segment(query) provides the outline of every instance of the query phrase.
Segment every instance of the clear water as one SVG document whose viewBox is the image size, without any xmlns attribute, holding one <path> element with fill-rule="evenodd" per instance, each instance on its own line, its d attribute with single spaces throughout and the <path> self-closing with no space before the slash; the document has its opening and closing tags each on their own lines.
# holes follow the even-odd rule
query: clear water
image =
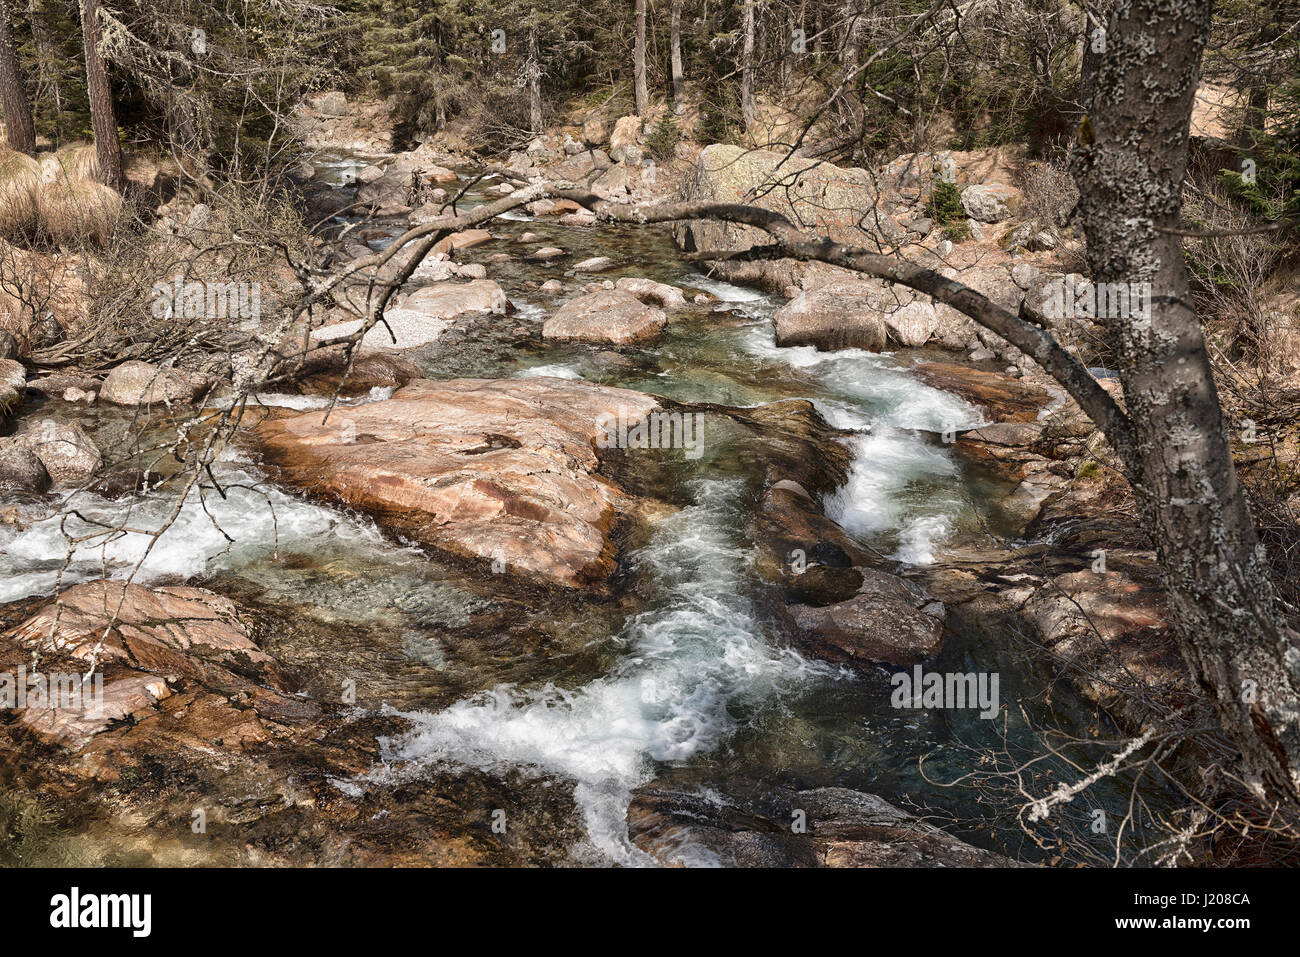
<svg viewBox="0 0 1300 957">
<path fill-rule="evenodd" d="M 0 526 L 0 602 L 53 592 L 57 584 L 103 576 L 150 581 L 194 580 L 253 603 L 295 609 L 305 626 L 276 640 L 272 653 L 310 675 L 305 692 L 326 699 L 342 676 L 360 676 L 368 711 L 402 715 L 408 730 L 384 737 L 372 769 L 337 785 L 345 795 L 467 773 L 571 786 L 580 835 L 568 849 L 573 860 L 634 865 L 649 862 L 627 839 L 626 810 L 633 789 L 671 770 L 675 780 L 725 793 L 734 783 L 858 786 L 897 802 L 939 808 L 974 840 L 1005 851 L 1020 840 L 1014 824 L 987 825 L 968 794 L 932 784 L 965 769 L 970 746 L 996 746 L 1022 723 L 1013 713 L 1008 724 L 890 708 L 886 671 L 855 675 L 798 654 L 765 606 L 771 597 L 754 572 L 744 522 L 758 476 L 744 473 L 744 448 L 731 448 L 676 466 L 661 479 L 674 506 L 632 545 L 623 595 L 612 602 L 555 607 L 520 603 L 381 533 L 372 522 L 264 485 L 254 463 L 231 458 L 216 471 L 227 496 L 193 493 L 170 530 L 155 541 L 142 531 L 91 542 L 67 555 L 67 536 L 87 530 L 84 522 L 60 523 L 51 502 L 20 502 L 21 524 Z M 835 353 L 774 347 L 771 320 L 779 299 L 711 279 L 678 260 L 664 229 L 568 229 L 521 215 L 491 226 L 499 240 L 467 252 L 504 286 L 517 311 L 477 330 L 463 348 L 413 350 L 429 377 L 547 375 L 632 388 L 679 400 L 747 406 L 796 397 L 809 398 L 832 424 L 852 431 L 853 466 L 846 484 L 827 502 L 827 512 L 863 542 L 903 563 L 927 563 L 949 542 L 983 534 L 991 521 L 988 482 L 965 467 L 935 433 L 978 425 L 978 411 L 908 374 L 909 358 L 851 350 Z M 620 268 L 597 277 L 645 276 L 716 296 L 716 301 L 675 312 L 659 344 L 618 354 L 582 345 L 551 346 L 532 333 L 556 301 L 536 289 L 547 278 L 562 278 L 571 294 L 588 278 L 564 277 L 567 266 L 597 253 L 618 258 Z M 1006 637 L 957 629 L 942 651 L 939 670 L 1001 670 L 1003 701 L 1033 700 L 1045 680 Z M 175 503 L 160 495 L 130 505 L 81 494 L 73 504 L 92 522 L 129 517 L 133 529 L 159 528 Z M 556 264 L 526 263 L 514 238 L 527 229 L 572 254 Z M 123 417 L 101 409 L 90 424 L 106 449 Z M 1095 724 L 1095 714 L 1058 701 L 1054 714 L 1072 714 L 1079 730 Z M 484 620 L 508 641 L 484 644 Z M 268 403 L 308 407 L 301 399 L 268 397 Z M 359 162 L 343 157 L 327 169 L 345 171 Z M 703 850 L 690 863 L 712 863 Z M 927 756 L 930 781 L 917 766 Z M 490 262 L 502 250 L 516 258 Z"/>
</svg>

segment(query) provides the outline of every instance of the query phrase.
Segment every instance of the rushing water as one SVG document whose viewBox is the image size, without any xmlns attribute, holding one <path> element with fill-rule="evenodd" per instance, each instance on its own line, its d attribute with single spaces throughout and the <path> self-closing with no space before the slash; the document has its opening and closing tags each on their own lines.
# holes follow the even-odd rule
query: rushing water
<svg viewBox="0 0 1300 957">
<path fill-rule="evenodd" d="M 894 801 L 933 805 L 969 822 L 981 813 L 954 792 L 934 785 L 918 772 L 918 758 L 931 755 L 940 770 L 961 768 L 967 745 L 994 744 L 1006 728 L 934 712 L 900 712 L 889 707 L 886 673 L 852 674 L 797 654 L 768 613 L 743 527 L 756 476 L 744 473 L 744 449 L 710 448 L 709 455 L 666 471 L 664 500 L 675 505 L 628 556 L 626 596 L 599 608 L 524 608 L 511 634 L 522 639 L 545 631 L 558 651 L 496 654 L 460 639 L 471 620 L 503 600 L 450 568 L 381 534 L 370 522 L 265 485 L 252 463 L 230 459 L 216 470 L 225 494 L 192 492 L 172 527 L 155 541 L 146 531 L 164 523 L 175 503 L 167 495 L 113 503 L 83 492 L 72 503 L 85 518 L 62 522 L 48 502 L 22 502 L 20 524 L 0 526 L 0 601 L 51 593 L 61 584 L 107 575 L 147 581 L 191 579 L 268 604 L 292 606 L 321 627 L 347 625 L 330 643 L 286 637 L 274 653 L 313 673 L 309 694 L 347 674 L 363 674 L 376 699 L 408 721 L 408 731 L 383 739 L 381 764 L 338 787 L 348 793 L 461 770 L 570 783 L 585 835 L 571 850 L 576 859 L 624 864 L 648 863 L 627 838 L 626 813 L 632 790 L 671 768 L 694 787 L 724 791 L 733 782 L 863 787 Z M 853 431 L 851 475 L 827 504 L 827 512 L 860 540 L 902 563 L 929 563 L 948 542 L 980 534 L 998 519 L 987 506 L 988 483 L 959 460 L 936 434 L 979 424 L 976 409 L 913 378 L 903 357 L 850 350 L 834 353 L 774 346 L 771 318 L 779 299 L 703 276 L 678 260 L 664 229 L 568 229 L 519 214 L 491 227 L 501 240 L 468 252 L 505 288 L 517 310 L 462 349 L 412 351 L 430 377 L 547 375 L 626 387 L 681 400 L 747 406 L 796 397 L 809 398 L 832 424 Z M 579 345 L 512 344 L 509 329 L 542 321 L 555 301 L 539 293 L 541 280 L 564 276 L 567 264 L 595 254 L 615 256 L 620 268 L 598 277 L 568 277 L 567 283 L 642 275 L 717 297 L 676 314 L 655 346 L 617 353 Z M 1041 680 L 1000 636 L 958 633 L 947 639 L 938 667 L 1003 671 L 1002 700 L 1038 690 Z M 558 264 L 527 263 L 514 239 L 526 229 L 573 254 Z M 89 541 L 68 555 L 68 538 L 126 517 L 137 531 Z M 90 425 L 105 448 L 115 417 L 106 410 Z M 358 161 L 334 156 L 327 174 L 342 182 Z M 709 854 L 687 848 L 684 863 L 712 864 Z M 267 403 L 309 407 L 312 400 L 267 396 Z"/>
<path fill-rule="evenodd" d="M 697 784 L 705 788 L 715 774 L 798 776 L 830 783 L 876 784 L 942 743 L 946 729 L 930 718 L 902 720 L 888 708 L 884 680 L 853 676 L 796 654 L 756 606 L 739 483 L 712 476 L 707 458 L 689 484 L 690 505 L 657 525 L 652 543 L 631 556 L 634 574 L 651 581 L 649 608 L 631 617 L 611 640 L 620 652 L 612 668 L 576 686 L 528 683 L 496 686 L 437 711 L 409 713 L 411 732 L 385 742 L 385 765 L 372 779 L 395 780 L 457 766 L 571 780 L 596 860 L 643 864 L 646 858 L 626 838 L 626 810 L 631 791 L 666 767 L 700 767 Z M 507 354 L 497 367 L 429 371 L 577 378 L 693 401 L 749 405 L 790 397 L 810 398 L 832 425 L 853 431 L 854 460 L 847 483 L 827 502 L 827 513 L 858 537 L 906 563 L 929 562 L 944 541 L 983 522 L 978 485 L 934 434 L 979 425 L 979 411 L 909 375 L 904 360 L 854 349 L 831 353 L 774 346 L 771 320 L 780 299 L 707 277 L 679 263 L 663 230 L 568 230 L 536 220 L 494 227 L 509 237 L 528 231 L 571 252 L 570 262 L 601 253 L 620 258 L 621 267 L 597 277 L 571 277 L 570 283 L 640 275 L 710 294 L 717 302 L 671 319 L 663 340 L 629 358 L 582 346 L 550 346 L 532 355 Z M 562 266 L 488 260 L 500 243 L 470 251 L 466 258 L 484 261 L 516 305 L 515 322 L 543 321 L 547 304 L 534 288 L 564 270 Z M 841 755 L 816 754 L 817 740 L 837 739 Z M 686 850 L 684 863 L 710 864 L 708 852 Z M 903 769 L 908 787 L 924 783 Z"/>
<path fill-rule="evenodd" d="M 738 483 L 705 479 L 692 483 L 695 503 L 658 524 L 652 543 L 631 556 L 633 572 L 651 578 L 655 592 L 653 607 L 630 618 L 616 639 L 622 655 L 615 667 L 574 691 L 549 684 L 530 690 L 501 686 L 437 712 L 409 714 L 414 729 L 408 735 L 387 743 L 385 756 L 409 774 L 427 764 L 451 762 L 489 770 L 514 768 L 537 774 L 559 774 L 576 782 L 575 792 L 592 844 L 602 856 L 619 863 L 647 863 L 647 858 L 626 839 L 626 812 L 632 789 L 652 778 L 655 762 L 686 763 L 719 747 L 746 717 L 803 688 L 814 678 L 831 672 L 769 642 L 745 584 L 749 554 L 735 532 L 744 517 L 737 511 Z"/>
</svg>

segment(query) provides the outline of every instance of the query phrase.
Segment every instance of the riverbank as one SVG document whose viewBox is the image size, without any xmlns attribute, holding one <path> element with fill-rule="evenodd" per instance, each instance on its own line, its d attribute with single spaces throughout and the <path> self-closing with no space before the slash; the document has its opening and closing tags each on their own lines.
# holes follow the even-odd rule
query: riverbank
<svg viewBox="0 0 1300 957">
<path fill-rule="evenodd" d="M 682 260 L 669 229 L 600 225 L 570 207 L 537 205 L 450 243 L 389 309 L 401 350 L 376 348 L 361 389 L 325 416 L 335 383 L 325 371 L 292 394 L 269 395 L 154 546 L 140 530 L 104 537 L 68 554 L 67 537 L 102 527 L 161 528 L 176 502 L 116 450 L 171 434 L 206 387 L 188 375 L 164 373 L 166 404 L 117 405 L 111 397 L 147 397 L 158 376 L 85 374 L 27 389 L 14 420 L 20 430 L 45 421 L 77 434 L 29 444 L 53 488 L 6 492 L 1 543 L 5 667 L 39 653 L 46 667 L 72 672 L 101 661 L 112 704 L 101 724 L 70 727 L 18 717 L 5 723 L 7 781 L 26 861 L 88 863 L 942 863 L 1043 859 L 1011 825 L 988 826 L 981 793 L 947 787 L 979 751 L 1031 746 L 1038 727 L 1060 722 L 1080 738 L 1138 717 L 1107 698 L 1107 684 L 1063 668 L 1084 625 L 1060 614 L 1060 595 L 1116 625 L 1104 641 L 1128 670 L 1164 627 L 1142 546 L 1099 522 L 1113 512 L 1104 448 L 1025 358 L 924 308 L 812 269 L 737 286 Z M 433 148 L 411 157 L 331 155 L 317 197 L 339 211 L 368 196 L 379 219 L 341 213 L 322 237 L 340 263 L 378 250 L 445 190 L 469 206 L 514 188 L 492 170 Z M 891 678 L 914 667 L 1000 675 L 998 721 L 965 710 L 896 708 Z M 952 245 L 932 223 L 912 252 L 936 256 L 945 241 L 955 270 L 1020 301 L 1046 253 L 1011 254 L 993 242 Z M 600 414 L 700 416 L 698 447 L 600 447 Z M 701 800 L 712 808 L 706 830 L 770 831 L 790 808 L 754 805 L 759 793 L 808 804 L 809 840 L 722 842 L 679 826 Z M 517 172 L 601 163 L 594 149 L 572 153 L 549 145 Z M 865 330 L 856 346 L 818 339 L 846 302 Z M 404 183 L 434 165 L 442 187 L 403 213 Z M 341 292 L 314 332 L 347 325 L 350 290 Z M 1089 544 L 1106 550 L 1113 576 L 1094 586 Z M 615 178 L 648 168 L 609 144 Z M 49 608 L 56 594 L 79 609 L 79 620 Z M 70 444 L 85 455 L 60 471 L 58 453 Z M 136 584 L 124 602 L 115 583 L 131 574 Z M 95 654 L 115 607 L 119 623 Z M 881 842 L 913 850 L 882 857 Z"/>
</svg>

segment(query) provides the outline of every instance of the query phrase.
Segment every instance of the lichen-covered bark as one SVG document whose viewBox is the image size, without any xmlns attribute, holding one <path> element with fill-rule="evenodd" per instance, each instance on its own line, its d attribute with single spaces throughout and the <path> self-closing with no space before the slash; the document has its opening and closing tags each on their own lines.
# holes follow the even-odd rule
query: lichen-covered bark
<svg viewBox="0 0 1300 957">
<path fill-rule="evenodd" d="M 9 147 L 30 156 L 35 154 L 35 136 L 31 110 L 15 48 L 10 7 L 7 0 L 0 0 L 0 101 L 3 105 Z"/>
<path fill-rule="evenodd" d="M 100 47 L 102 32 L 98 17 L 99 0 L 81 0 L 81 11 L 88 94 L 92 124 L 101 180 L 108 185 L 120 191 L 124 187 L 123 160 L 118 135 L 111 89 Z"/>
<path fill-rule="evenodd" d="M 1131 479 L 1161 558 L 1179 643 L 1193 675 L 1212 699 L 1223 725 L 1241 749 L 1251 789 L 1295 813 L 1300 805 L 1300 650 L 1276 608 L 1267 566 L 1231 457 L 1226 429 L 1201 329 L 1191 299 L 1180 238 L 1167 230 L 1177 226 L 1189 146 L 1189 122 L 1203 48 L 1209 33 L 1212 0 L 1119 0 L 1113 6 L 1104 53 L 1097 64 L 1090 112 L 1071 160 L 1081 196 L 1078 210 L 1086 236 L 1094 281 L 1152 283 L 1151 318 L 1112 319 L 1107 329 L 1117 353 L 1137 454 Z"/>
</svg>

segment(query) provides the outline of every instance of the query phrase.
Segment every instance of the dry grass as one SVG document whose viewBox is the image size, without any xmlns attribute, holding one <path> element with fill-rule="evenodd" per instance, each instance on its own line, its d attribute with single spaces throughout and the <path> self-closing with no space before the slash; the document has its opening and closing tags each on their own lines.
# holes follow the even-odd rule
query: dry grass
<svg viewBox="0 0 1300 957">
<path fill-rule="evenodd" d="M 40 167 L 36 160 L 19 152 L 0 146 L 0 238 L 19 241 L 30 241 L 37 233 L 39 216 L 38 195 L 41 184 Z"/>
<path fill-rule="evenodd" d="M 71 180 L 86 179 L 98 181 L 100 177 L 100 168 L 96 151 L 92 143 L 75 143 L 64 146 L 54 153 L 45 155 L 42 159 L 42 168 L 56 168 L 59 174 Z"/>
<path fill-rule="evenodd" d="M 122 213 L 122 197 L 114 190 L 97 182 L 98 165 L 93 146 L 78 144 L 42 156 L 39 160 L 0 146 L 0 239 L 28 246 L 48 244 L 61 247 L 103 246 L 116 228 Z"/>
<path fill-rule="evenodd" d="M 103 246 L 113 233 L 122 211 L 122 197 L 114 190 L 93 180 L 56 176 L 52 180 L 44 182 L 38 195 L 41 229 L 54 245 L 72 247 L 87 245 Z"/>
</svg>

